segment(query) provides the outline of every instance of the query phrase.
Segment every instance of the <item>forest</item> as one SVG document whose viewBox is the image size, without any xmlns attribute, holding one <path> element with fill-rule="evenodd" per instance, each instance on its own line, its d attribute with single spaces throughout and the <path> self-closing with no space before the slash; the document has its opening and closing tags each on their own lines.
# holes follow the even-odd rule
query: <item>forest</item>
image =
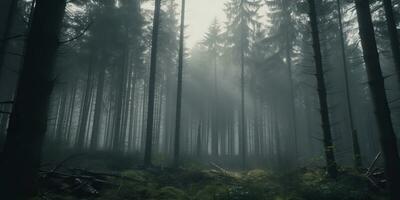
<svg viewBox="0 0 400 200">
<path fill-rule="evenodd" d="M 304 200 L 400 200 L 400 9 L 400 0 L 0 0 L 0 199 L 9 200 Z"/>
</svg>

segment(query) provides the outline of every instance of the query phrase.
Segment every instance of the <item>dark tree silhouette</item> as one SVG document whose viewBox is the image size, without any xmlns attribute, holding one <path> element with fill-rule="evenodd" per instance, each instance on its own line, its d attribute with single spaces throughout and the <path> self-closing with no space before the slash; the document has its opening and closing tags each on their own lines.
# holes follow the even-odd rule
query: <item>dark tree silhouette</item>
<svg viewBox="0 0 400 200">
<path fill-rule="evenodd" d="M 324 76 L 324 72 L 322 60 L 320 41 L 318 25 L 318 21 L 315 3 L 315 0 L 308 0 L 309 8 L 309 14 L 312 32 L 312 37 L 314 54 L 316 70 L 317 86 L 318 94 L 319 98 L 320 110 L 322 124 L 323 136 L 323 142 L 326 160 L 327 170 L 329 176 L 336 179 L 337 173 L 337 165 L 335 159 L 334 152 L 334 148 L 332 139 L 329 113 L 327 97 L 326 85 Z"/>
<path fill-rule="evenodd" d="M 3 199 L 26 199 L 36 193 L 37 181 L 37 174 L 40 166 L 42 146 L 47 126 L 49 98 L 54 84 L 54 78 L 52 72 L 54 68 L 54 62 L 56 58 L 56 52 L 59 45 L 59 35 L 65 10 L 66 0 L 37 0 L 26 44 L 25 55 L 19 81 L 8 129 L 7 137 L 4 149 L 4 157 L 1 164 L 1 173 L 0 188 Z"/>
<path fill-rule="evenodd" d="M 155 87 L 156 76 L 157 54 L 158 40 L 159 26 L 160 16 L 161 4 L 161 0 L 156 0 L 155 5 L 153 24 L 152 43 L 151 51 L 150 72 L 148 97 L 147 116 L 147 123 L 146 132 L 145 147 L 144 164 L 147 168 L 152 165 L 151 159 L 152 155 L 153 130 L 154 121 L 154 109 Z"/>
<path fill-rule="evenodd" d="M 179 165 L 180 143 L 181 114 L 182 100 L 182 82 L 183 70 L 184 48 L 184 40 L 185 18 L 185 5 L 186 1 L 182 0 L 181 18 L 180 33 L 179 49 L 178 68 L 178 75 L 177 94 L 176 115 L 175 131 L 174 150 L 174 165 L 177 166 Z"/>
<path fill-rule="evenodd" d="M 400 190 L 397 188 L 400 184 L 400 162 L 396 138 L 391 117 L 391 113 L 386 95 L 384 76 L 383 78 L 379 57 L 378 50 L 375 37 L 375 33 L 372 21 L 371 12 L 369 5 L 369 0 L 356 0 L 355 3 L 357 12 L 361 42 L 363 50 L 363 55 L 366 67 L 371 94 L 379 130 L 380 141 L 384 162 L 385 174 L 387 178 L 391 195 L 393 200 L 400 199 Z"/>
</svg>

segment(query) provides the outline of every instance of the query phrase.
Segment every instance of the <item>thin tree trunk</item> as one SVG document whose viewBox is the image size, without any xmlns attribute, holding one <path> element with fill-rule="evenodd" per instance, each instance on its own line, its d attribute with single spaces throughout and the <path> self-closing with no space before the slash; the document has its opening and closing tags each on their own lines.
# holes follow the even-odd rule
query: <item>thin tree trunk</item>
<svg viewBox="0 0 400 200">
<path fill-rule="evenodd" d="M 90 105 L 92 93 L 92 84 L 93 78 L 92 76 L 93 60 L 91 60 L 89 66 L 87 77 L 85 90 L 83 94 L 82 95 L 81 110 L 80 118 L 77 133 L 76 147 L 82 150 L 85 148 L 85 136 L 88 124 L 88 121 L 90 109 Z"/>
<path fill-rule="evenodd" d="M 185 5 L 186 1 L 182 0 L 181 17 L 180 33 L 179 50 L 178 72 L 177 94 L 176 115 L 175 129 L 174 152 L 174 165 L 175 167 L 179 166 L 180 158 L 180 130 L 181 122 L 182 92 L 183 61 L 184 53 L 184 35 L 185 13 Z"/>
<path fill-rule="evenodd" d="M 362 167 L 361 152 L 358 138 L 358 134 L 356 128 L 354 124 L 353 112 L 352 107 L 350 92 L 350 87 L 348 71 L 348 66 L 346 58 L 347 58 L 345 50 L 345 41 L 343 27 L 342 18 L 341 5 L 340 0 L 337 0 L 337 4 L 339 23 L 340 36 L 341 46 L 341 50 L 343 62 L 345 83 L 345 92 L 347 104 L 348 114 L 350 125 L 352 139 L 353 149 L 354 166 L 358 170 Z"/>
<path fill-rule="evenodd" d="M 66 108 L 67 98 L 67 91 L 62 91 L 62 96 L 59 98 L 61 98 L 60 109 L 58 116 L 57 122 L 56 137 L 56 141 L 57 145 L 60 145 L 65 137 L 65 124 L 66 126 L 65 119 L 65 115 L 67 107 Z"/>
<path fill-rule="evenodd" d="M 100 123 L 102 111 L 103 99 L 104 87 L 105 77 L 105 73 L 106 69 L 104 64 L 100 63 L 101 67 L 97 80 L 96 98 L 95 103 L 93 125 L 91 137 L 90 148 L 92 150 L 96 150 L 98 147 L 98 141 L 100 129 Z"/>
<path fill-rule="evenodd" d="M 25 55 L 20 75 L 16 94 L 10 119 L 7 138 L 4 150 L 4 157 L 0 164 L 1 168 L 0 191 L 3 199 L 27 199 L 36 194 L 38 185 L 37 174 L 40 166 L 42 146 L 47 128 L 49 99 L 54 85 L 54 78 L 52 73 L 59 43 L 59 35 L 66 4 L 66 0 L 37 0 L 37 4 L 33 15 L 31 28 L 26 42 Z"/>
<path fill-rule="evenodd" d="M 122 60 L 120 65 L 116 72 L 117 73 L 116 80 L 115 78 L 116 83 L 115 87 L 117 94 L 115 100 L 116 103 L 115 108 L 114 123 L 113 140 L 113 150 L 117 152 L 122 152 L 124 148 L 125 143 L 124 145 L 125 137 L 124 139 L 125 130 L 123 130 L 123 125 L 122 127 L 123 121 L 122 114 L 123 116 L 124 93 L 126 84 L 125 85 L 126 77 L 126 70 L 128 63 L 127 61 L 126 63 L 128 51 L 127 46 L 123 51 Z"/>
<path fill-rule="evenodd" d="M 363 50 L 363 55 L 366 67 L 372 99 L 379 130 L 380 140 L 384 162 L 385 174 L 387 178 L 392 200 L 396 200 L 400 199 L 400 191 L 398 187 L 400 184 L 400 162 L 396 138 L 391 117 L 391 113 L 386 95 L 385 84 L 381 69 L 373 24 L 368 0 L 356 0 L 355 3 L 357 12 L 361 42 Z"/>
<path fill-rule="evenodd" d="M 161 0 L 156 0 L 155 5 L 153 24 L 152 42 L 151 55 L 150 73 L 149 82 L 148 106 L 147 115 L 147 121 L 146 134 L 145 147 L 144 164 L 147 168 L 152 165 L 151 157 L 152 158 L 153 125 L 154 111 L 154 104 L 155 88 L 156 74 L 157 56 L 159 25 L 161 5 Z"/>
<path fill-rule="evenodd" d="M 241 33 L 240 38 L 241 36 L 240 52 L 241 72 L 241 103 L 240 107 L 241 119 L 241 130 L 240 128 L 241 136 L 241 147 L 242 165 L 242 169 L 246 169 L 246 164 L 247 144 L 247 140 L 246 135 L 247 137 L 247 132 L 245 114 L 245 93 L 244 95 L 245 89 L 245 68 L 244 70 L 245 65 L 244 38 L 244 28 L 244 24 L 241 24 Z"/>
<path fill-rule="evenodd" d="M 73 119 L 75 107 L 76 95 L 77 87 L 78 83 L 74 83 L 72 87 L 72 89 L 69 106 L 69 110 L 67 122 L 66 133 L 67 135 L 65 139 L 69 144 L 70 140 L 72 132 Z"/>
<path fill-rule="evenodd" d="M 308 0 L 310 11 L 309 15 L 311 24 L 313 45 L 315 59 L 317 83 L 321 117 L 323 133 L 323 141 L 325 153 L 327 168 L 328 175 L 333 178 L 336 178 L 337 174 L 337 165 L 335 159 L 334 153 L 334 149 L 331 132 L 331 128 L 329 114 L 326 88 L 324 76 L 324 72 L 323 68 L 321 51 L 317 15 L 316 11 L 315 0 Z"/>
</svg>

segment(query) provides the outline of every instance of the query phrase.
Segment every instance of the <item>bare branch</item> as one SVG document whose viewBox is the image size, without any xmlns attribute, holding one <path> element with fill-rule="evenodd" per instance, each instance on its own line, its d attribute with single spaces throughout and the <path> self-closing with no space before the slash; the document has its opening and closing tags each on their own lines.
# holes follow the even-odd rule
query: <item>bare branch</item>
<svg viewBox="0 0 400 200">
<path fill-rule="evenodd" d="M 69 39 L 64 41 L 60 41 L 59 44 L 65 44 L 76 40 L 83 36 L 89 29 L 93 23 L 94 22 L 89 22 L 89 23 L 83 30 L 82 32 L 77 35 Z"/>
</svg>

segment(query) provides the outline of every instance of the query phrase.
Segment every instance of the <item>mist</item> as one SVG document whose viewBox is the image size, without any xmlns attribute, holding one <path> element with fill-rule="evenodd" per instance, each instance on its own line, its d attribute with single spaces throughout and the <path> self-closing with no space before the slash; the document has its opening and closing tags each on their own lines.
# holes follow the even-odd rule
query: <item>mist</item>
<svg viewBox="0 0 400 200">
<path fill-rule="evenodd" d="M 0 197 L 6 199 L 216 199 L 220 200 L 241 199 L 353 199 L 357 200 L 400 199 L 398 188 L 400 184 L 399 132 L 400 34 L 400 2 L 396 0 L 300 0 L 89 0 L 3 0 L 0 5 Z"/>
</svg>

